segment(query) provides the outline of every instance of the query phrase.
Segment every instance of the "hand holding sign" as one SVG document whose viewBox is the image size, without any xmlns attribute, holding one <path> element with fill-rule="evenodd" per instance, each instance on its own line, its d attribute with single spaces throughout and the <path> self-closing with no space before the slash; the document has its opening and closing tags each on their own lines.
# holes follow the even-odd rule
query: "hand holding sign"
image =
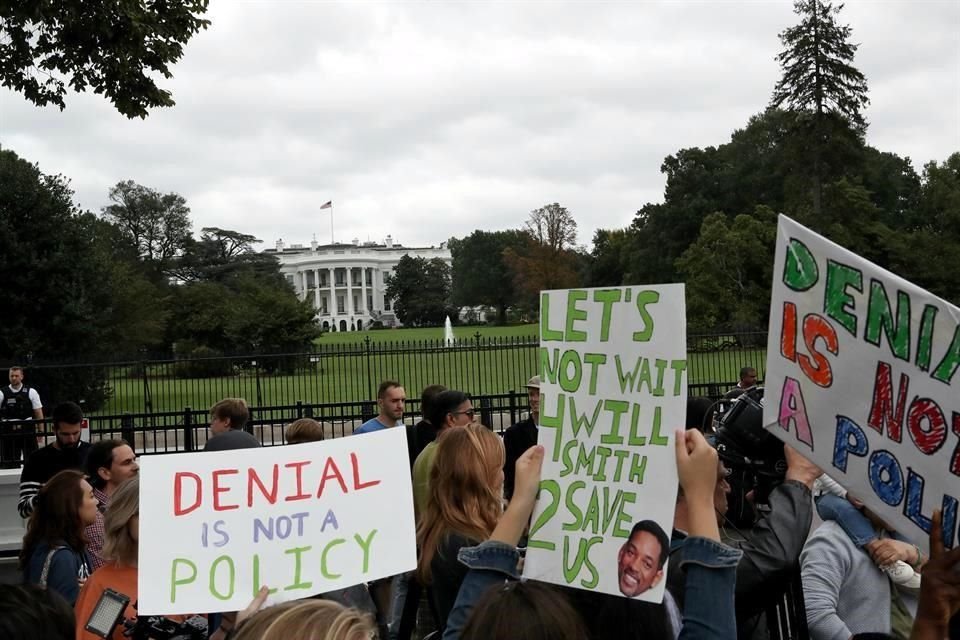
<svg viewBox="0 0 960 640">
<path fill-rule="evenodd" d="M 517 461 L 514 494 L 512 500 L 521 500 L 532 505 L 535 501 L 540 481 L 545 449 L 542 445 L 537 445 L 527 450 Z"/>
<path fill-rule="evenodd" d="M 680 485 L 683 490 L 689 521 L 689 534 L 719 540 L 719 532 L 714 509 L 714 494 L 718 479 L 719 465 L 717 452 L 698 430 L 678 430 L 676 438 L 676 449 L 677 465 Z"/>
</svg>

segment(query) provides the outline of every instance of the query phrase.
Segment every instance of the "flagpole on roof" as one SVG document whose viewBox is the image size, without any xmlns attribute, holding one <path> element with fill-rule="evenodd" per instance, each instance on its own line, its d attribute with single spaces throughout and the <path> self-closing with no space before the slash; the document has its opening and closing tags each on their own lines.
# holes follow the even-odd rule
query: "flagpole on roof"
<svg viewBox="0 0 960 640">
<path fill-rule="evenodd" d="M 321 210 L 326 209 L 330 209 L 330 215 L 331 237 L 331 245 L 335 244 L 334 233 L 333 205 L 332 200 L 330 200 L 323 204 L 320 208 Z"/>
</svg>

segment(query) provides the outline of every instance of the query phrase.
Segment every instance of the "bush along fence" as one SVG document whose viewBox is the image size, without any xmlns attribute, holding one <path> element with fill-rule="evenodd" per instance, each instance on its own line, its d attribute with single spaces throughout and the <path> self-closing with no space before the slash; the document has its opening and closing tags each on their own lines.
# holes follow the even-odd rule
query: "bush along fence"
<svg viewBox="0 0 960 640">
<path fill-rule="evenodd" d="M 539 341 L 529 337 L 484 337 L 479 335 L 451 342 L 435 341 L 378 342 L 369 336 L 361 343 L 324 345 L 303 353 L 239 355 L 202 358 L 164 358 L 76 364 L 27 364 L 25 384 L 37 388 L 48 412 L 59 400 L 79 401 L 94 424 L 114 424 L 123 419 L 132 420 L 137 425 L 166 424 L 175 419 L 184 424 L 187 414 L 205 421 L 208 408 L 224 397 L 242 397 L 262 416 L 273 410 L 277 415 L 298 416 L 301 410 L 343 424 L 374 412 L 377 386 L 384 379 L 396 380 L 406 388 L 410 409 L 417 406 L 415 400 L 425 386 L 438 383 L 470 393 L 475 398 L 501 398 L 524 393 L 524 383 L 539 371 Z M 688 374 L 689 394 L 717 398 L 737 382 L 739 370 L 746 365 L 756 367 L 762 380 L 764 372 L 766 333 L 688 335 Z"/>
</svg>

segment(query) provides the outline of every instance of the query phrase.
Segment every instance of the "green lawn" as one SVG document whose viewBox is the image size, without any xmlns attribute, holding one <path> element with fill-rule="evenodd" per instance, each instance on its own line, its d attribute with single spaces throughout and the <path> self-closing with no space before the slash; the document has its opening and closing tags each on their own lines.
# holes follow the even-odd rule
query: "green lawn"
<svg viewBox="0 0 960 640">
<path fill-rule="evenodd" d="M 98 414 L 139 413 L 147 411 L 145 400 L 149 394 L 151 411 L 178 411 L 188 406 L 195 409 L 208 407 L 224 397 L 244 397 L 254 407 L 292 405 L 299 401 L 310 404 L 367 401 L 375 397 L 377 384 L 384 379 L 396 379 L 405 386 L 409 397 L 417 396 L 422 388 L 438 382 L 477 395 L 497 394 L 521 389 L 526 380 L 537 371 L 537 350 L 524 338 L 536 336 L 536 324 L 513 327 L 465 327 L 455 330 L 458 343 L 454 348 L 443 348 L 438 341 L 442 337 L 443 329 L 408 329 L 326 334 L 318 343 L 318 354 L 295 375 L 272 375 L 246 368 L 233 375 L 210 378 L 183 379 L 170 375 L 169 365 L 150 365 L 145 385 L 143 375 L 134 375 L 128 370 L 116 370 L 110 382 L 114 396 Z M 688 384 L 717 384 L 711 392 L 721 392 L 736 380 L 741 366 L 756 366 L 762 379 L 764 372 L 764 349 L 729 349 L 721 351 L 689 353 Z M 479 328 L 482 336 L 478 344 L 473 337 Z M 694 393 L 705 394 L 707 389 L 697 389 Z M 370 336 L 369 346 L 363 339 Z"/>
</svg>

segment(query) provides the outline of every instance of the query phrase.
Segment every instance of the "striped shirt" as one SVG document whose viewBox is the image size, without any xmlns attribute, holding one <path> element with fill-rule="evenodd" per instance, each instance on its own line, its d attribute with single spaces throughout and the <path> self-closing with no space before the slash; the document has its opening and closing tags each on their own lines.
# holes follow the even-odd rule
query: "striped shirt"
<svg viewBox="0 0 960 640">
<path fill-rule="evenodd" d="M 82 469 L 87 454 L 91 446 L 88 442 L 80 442 L 77 448 L 63 449 L 56 448 L 52 444 L 32 453 L 26 460 L 21 474 L 18 510 L 22 518 L 27 519 L 33 511 L 36 498 L 42 486 L 59 472 L 68 469 Z"/>
</svg>

